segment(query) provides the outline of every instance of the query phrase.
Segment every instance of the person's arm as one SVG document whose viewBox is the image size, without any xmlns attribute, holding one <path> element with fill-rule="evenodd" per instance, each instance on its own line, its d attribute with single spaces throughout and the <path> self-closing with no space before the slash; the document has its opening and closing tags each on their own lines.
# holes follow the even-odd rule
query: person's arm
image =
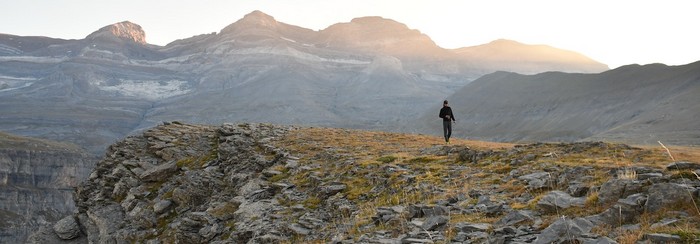
<svg viewBox="0 0 700 244">
<path fill-rule="evenodd" d="M 455 119 L 451 109 L 450 107 L 450 116 L 453 122 L 454 120 L 456 123 L 456 119 Z"/>
<path fill-rule="evenodd" d="M 445 113 L 444 109 L 441 109 L 439 114 L 439 118 L 443 118 L 444 120 Z"/>
</svg>

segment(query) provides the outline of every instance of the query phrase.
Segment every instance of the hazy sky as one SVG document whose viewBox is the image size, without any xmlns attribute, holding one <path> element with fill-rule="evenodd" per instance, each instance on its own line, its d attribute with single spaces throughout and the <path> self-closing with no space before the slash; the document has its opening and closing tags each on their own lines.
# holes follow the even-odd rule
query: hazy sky
<svg viewBox="0 0 700 244">
<path fill-rule="evenodd" d="M 164 45 L 174 40 L 206 33 L 217 32 L 254 10 L 261 10 L 281 22 L 317 30 L 339 22 L 348 22 L 355 17 L 380 16 L 401 22 L 428 35 L 441 47 L 454 48 L 484 44 L 501 38 L 514 40 L 528 44 L 544 44 L 581 53 L 615 68 L 621 65 L 636 63 L 643 64 L 660 62 L 671 65 L 685 64 L 700 60 L 700 13 L 700 1 L 660 0 L 656 1 L 642 0 L 473 0 L 228 0 L 207 0 L 189 1 L 167 0 L 0 0 L 0 33 L 28 36 L 45 36 L 67 39 L 79 39 L 104 26 L 126 20 L 139 24 L 145 29 L 148 43 Z"/>
</svg>

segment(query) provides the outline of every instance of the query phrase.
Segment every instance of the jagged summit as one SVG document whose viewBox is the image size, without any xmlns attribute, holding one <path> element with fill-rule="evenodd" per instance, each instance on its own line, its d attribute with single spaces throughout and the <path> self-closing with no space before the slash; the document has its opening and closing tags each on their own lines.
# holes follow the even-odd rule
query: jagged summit
<svg viewBox="0 0 700 244">
<path fill-rule="evenodd" d="M 146 44 L 145 36 L 145 32 L 140 25 L 127 21 L 121 22 L 106 26 L 92 33 L 85 38 L 91 40 L 102 39 L 111 40 L 115 38 L 134 42 L 142 44 Z"/>
</svg>

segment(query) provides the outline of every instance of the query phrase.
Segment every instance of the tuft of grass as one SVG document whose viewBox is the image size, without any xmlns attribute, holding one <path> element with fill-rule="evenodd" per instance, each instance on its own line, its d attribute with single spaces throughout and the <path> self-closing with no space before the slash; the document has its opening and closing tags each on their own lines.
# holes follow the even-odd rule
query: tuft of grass
<svg viewBox="0 0 700 244">
<path fill-rule="evenodd" d="M 320 205 L 322 201 L 320 198 L 313 196 L 312 196 L 303 201 L 303 205 L 307 208 L 312 209 L 317 209 Z"/>
<path fill-rule="evenodd" d="M 375 160 L 386 164 L 389 163 L 396 161 L 398 158 L 395 156 L 393 156 L 389 155 L 391 156 L 384 156 L 377 159 Z"/>
<path fill-rule="evenodd" d="M 700 178 L 695 172 L 689 171 L 682 171 L 671 175 L 671 179 L 682 179 L 680 178 L 693 180 L 697 179 L 700 180 Z"/>
<path fill-rule="evenodd" d="M 679 230 L 671 233 L 672 234 L 677 235 L 681 237 L 681 242 L 684 243 L 699 243 L 700 241 L 700 232 L 696 231 L 683 230 Z"/>
<path fill-rule="evenodd" d="M 415 158 L 410 159 L 406 162 L 411 163 L 429 163 L 433 162 L 437 160 L 436 158 L 428 157 L 417 157 Z"/>
<path fill-rule="evenodd" d="M 625 169 L 623 170 L 618 172 L 617 175 L 618 179 L 635 180 L 637 179 L 637 174 L 635 170 L 629 169 Z"/>
</svg>

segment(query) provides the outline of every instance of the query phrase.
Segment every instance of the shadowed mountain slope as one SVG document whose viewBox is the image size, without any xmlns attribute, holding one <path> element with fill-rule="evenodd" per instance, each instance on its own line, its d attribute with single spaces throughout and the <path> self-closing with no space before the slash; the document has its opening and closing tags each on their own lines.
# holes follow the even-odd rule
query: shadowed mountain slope
<svg viewBox="0 0 700 244">
<path fill-rule="evenodd" d="M 448 98 L 458 121 L 455 130 L 456 136 L 501 141 L 537 141 L 608 140 L 650 144 L 659 140 L 679 144 L 698 144 L 700 140 L 700 122 L 696 118 L 700 117 L 700 61 L 689 65 L 673 66 L 658 64 L 625 66 L 598 74 L 573 74 L 550 72 L 534 75 L 523 75 L 505 72 L 497 72 L 483 77 L 467 85 Z M 434 113 L 426 113 L 421 120 L 422 131 L 442 131 L 436 119 L 438 108 L 434 107 Z"/>
</svg>

